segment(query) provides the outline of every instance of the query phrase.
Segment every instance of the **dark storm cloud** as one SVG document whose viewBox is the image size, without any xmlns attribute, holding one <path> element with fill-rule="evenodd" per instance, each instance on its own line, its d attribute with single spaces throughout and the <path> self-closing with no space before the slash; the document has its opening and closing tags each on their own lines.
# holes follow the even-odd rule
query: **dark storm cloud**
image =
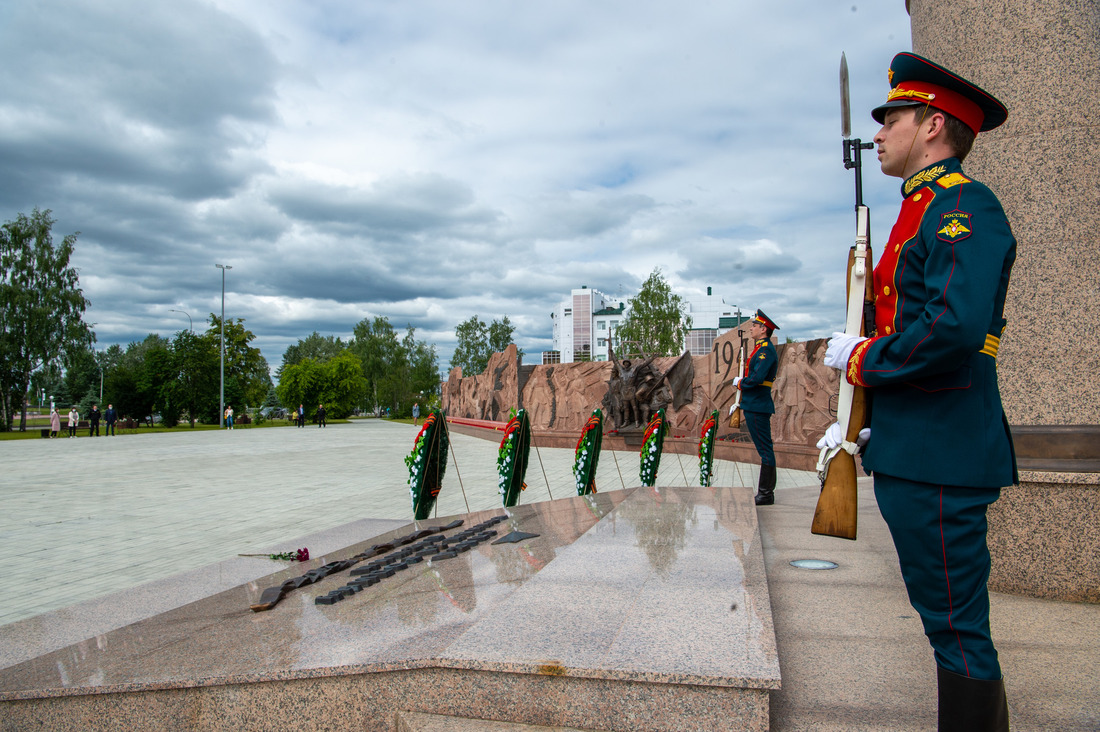
<svg viewBox="0 0 1100 732">
<path fill-rule="evenodd" d="M 16 4 L 0 33 L 7 73 L 0 82 L 5 123 L 0 124 L 0 171 L 36 181 L 38 195 L 64 192 L 67 182 L 82 181 L 89 187 L 114 184 L 147 188 L 186 200 L 228 195 L 266 164 L 254 155 L 258 125 L 271 123 L 275 114 L 273 87 L 277 63 L 255 33 L 236 20 L 203 3 L 73 2 Z"/>
<path fill-rule="evenodd" d="M 467 184 L 435 174 L 401 176 L 381 181 L 366 189 L 300 182 L 281 181 L 271 187 L 269 195 L 271 202 L 289 217 L 323 231 L 355 236 L 398 239 L 440 231 L 463 230 L 473 233 L 492 224 L 498 215 L 485 207 L 476 205 L 473 192 Z"/>
</svg>

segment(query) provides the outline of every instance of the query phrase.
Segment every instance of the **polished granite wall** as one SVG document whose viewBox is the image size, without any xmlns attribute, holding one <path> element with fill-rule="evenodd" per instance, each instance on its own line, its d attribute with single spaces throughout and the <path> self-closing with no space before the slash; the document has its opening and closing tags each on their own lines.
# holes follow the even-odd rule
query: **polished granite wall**
<svg viewBox="0 0 1100 732">
<path fill-rule="evenodd" d="M 967 172 L 991 187 L 1003 203 L 1019 245 L 1006 305 L 1008 325 L 1001 342 L 998 365 L 1002 397 L 1010 424 L 1037 429 L 1051 425 L 1100 425 L 1100 392 L 1095 385 L 1100 368 L 1100 158 L 1100 127 L 1096 121 L 1096 90 L 1100 89 L 1100 1 L 1090 0 L 906 0 L 911 18 L 913 51 L 945 65 L 1000 98 L 1010 110 L 1005 125 L 980 135 L 964 166 Z M 990 589 L 1043 597 L 1096 602 L 1100 576 L 1096 559 L 1100 536 L 1100 476 L 1095 467 L 1100 450 L 1094 439 L 1080 460 L 1021 473 L 1021 485 L 1006 488 L 990 512 L 990 547 L 994 563 Z"/>
<path fill-rule="evenodd" d="M 1096 90 L 1100 88 L 1100 1 L 1088 0 L 909 0 L 913 51 L 944 64 L 1001 99 L 1010 110 L 1007 122 L 996 130 L 980 134 L 964 165 L 969 173 L 991 187 L 1003 203 L 1018 241 L 1018 255 L 1006 304 L 1007 329 L 1002 340 L 998 365 L 1003 399 L 1010 424 L 1100 424 L 1100 401 L 1095 379 L 1100 370 L 1100 182 L 1100 127 L 1097 123 Z"/>
</svg>

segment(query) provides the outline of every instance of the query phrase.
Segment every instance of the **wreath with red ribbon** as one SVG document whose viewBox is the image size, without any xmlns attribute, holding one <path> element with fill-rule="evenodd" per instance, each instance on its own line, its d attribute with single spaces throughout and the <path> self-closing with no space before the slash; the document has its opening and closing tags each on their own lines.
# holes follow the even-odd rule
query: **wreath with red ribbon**
<svg viewBox="0 0 1100 732">
<path fill-rule="evenodd" d="M 663 449 L 663 440 L 670 428 L 665 417 L 665 409 L 660 409 L 652 415 L 643 437 L 642 446 L 640 450 L 640 465 L 639 470 L 641 485 L 652 487 L 655 483 Z"/>
<path fill-rule="evenodd" d="M 713 467 L 714 447 L 717 429 L 717 422 L 719 415 L 718 410 L 713 410 L 710 415 L 702 424 L 699 447 L 700 484 L 704 487 L 710 487 L 713 476 Z"/>
<path fill-rule="evenodd" d="M 413 450 L 405 459 L 409 472 L 408 486 L 412 500 L 415 520 L 422 520 L 429 517 L 440 490 L 445 470 L 449 447 L 449 440 L 443 412 L 432 409 L 427 416 L 421 429 L 415 438 Z"/>
<path fill-rule="evenodd" d="M 524 480 L 528 464 L 531 441 L 531 430 L 529 418 L 525 409 L 515 410 L 505 428 L 498 452 L 497 464 L 498 474 L 498 491 L 505 507 L 516 506 L 520 491 L 525 490 L 527 486 Z"/>
<path fill-rule="evenodd" d="M 600 451 L 602 446 L 602 411 L 596 408 L 582 430 L 575 451 L 575 458 L 573 470 L 576 481 L 577 493 L 581 496 L 596 492 L 595 479 Z"/>
</svg>

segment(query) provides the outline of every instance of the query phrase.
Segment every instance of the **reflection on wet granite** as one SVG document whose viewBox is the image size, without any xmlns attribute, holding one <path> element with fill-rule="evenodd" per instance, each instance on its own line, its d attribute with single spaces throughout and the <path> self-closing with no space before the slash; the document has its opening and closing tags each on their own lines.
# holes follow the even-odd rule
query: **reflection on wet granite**
<svg viewBox="0 0 1100 732">
<path fill-rule="evenodd" d="M 347 690 L 364 680 L 388 678 L 397 686 L 402 673 L 458 674 L 454 683 L 471 683 L 486 698 L 448 699 L 404 698 L 391 688 L 384 696 L 396 707 L 439 713 L 465 705 L 475 711 L 504 684 L 557 682 L 599 684 L 644 703 L 653 693 L 693 699 L 686 689 L 751 690 L 741 703 L 766 724 L 767 690 L 779 687 L 779 670 L 751 489 L 683 487 L 629 489 L 464 515 L 463 526 L 443 533 L 448 537 L 497 516 L 496 535 L 459 550 L 427 556 L 358 589 L 350 581 L 377 571 L 364 560 L 356 576 L 348 569 L 292 591 L 270 611 L 250 611 L 265 590 L 310 570 L 357 555 L 425 528 L 445 525 L 450 517 L 412 524 L 305 564 L 0 671 L 0 710 L 10 701 L 65 697 L 74 700 L 103 693 L 220 688 L 261 698 L 269 687 L 253 683 L 347 678 Z M 544 711 L 514 717 L 537 719 L 560 712 L 579 726 L 585 715 L 549 705 Z M 513 530 L 539 535 L 516 543 L 491 543 Z M 330 605 L 316 602 L 343 586 L 346 596 Z M 690 713 L 713 714 L 714 698 Z M 570 700 L 568 706 L 585 708 L 597 702 Z M 402 559 L 388 554 L 387 567 Z M 477 684 L 460 674 L 477 673 Z"/>
</svg>

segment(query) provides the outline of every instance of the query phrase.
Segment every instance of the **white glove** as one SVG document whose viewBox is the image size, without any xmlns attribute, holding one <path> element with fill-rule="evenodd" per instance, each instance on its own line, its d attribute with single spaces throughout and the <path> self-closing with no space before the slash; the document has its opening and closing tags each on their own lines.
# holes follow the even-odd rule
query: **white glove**
<svg viewBox="0 0 1100 732">
<path fill-rule="evenodd" d="M 739 384 L 743 379 L 745 377 L 739 376 L 735 377 L 732 383 L 735 388 L 739 388 Z"/>
<path fill-rule="evenodd" d="M 728 415 L 732 415 L 738 407 L 738 405 L 734 404 L 730 406 L 729 410 Z"/>
<path fill-rule="evenodd" d="M 846 370 L 848 362 L 852 352 L 858 344 L 868 339 L 864 337 L 850 335 L 840 332 L 834 332 L 827 345 L 827 350 L 822 362 L 827 366 L 841 370 Z"/>
<path fill-rule="evenodd" d="M 841 431 L 839 423 L 833 423 L 826 431 L 822 438 L 818 441 L 816 445 L 818 449 L 828 448 L 831 449 L 840 446 L 843 441 L 843 435 Z M 870 438 L 871 432 L 870 428 L 864 428 L 860 430 L 856 443 L 860 447 L 866 445 Z"/>
</svg>

